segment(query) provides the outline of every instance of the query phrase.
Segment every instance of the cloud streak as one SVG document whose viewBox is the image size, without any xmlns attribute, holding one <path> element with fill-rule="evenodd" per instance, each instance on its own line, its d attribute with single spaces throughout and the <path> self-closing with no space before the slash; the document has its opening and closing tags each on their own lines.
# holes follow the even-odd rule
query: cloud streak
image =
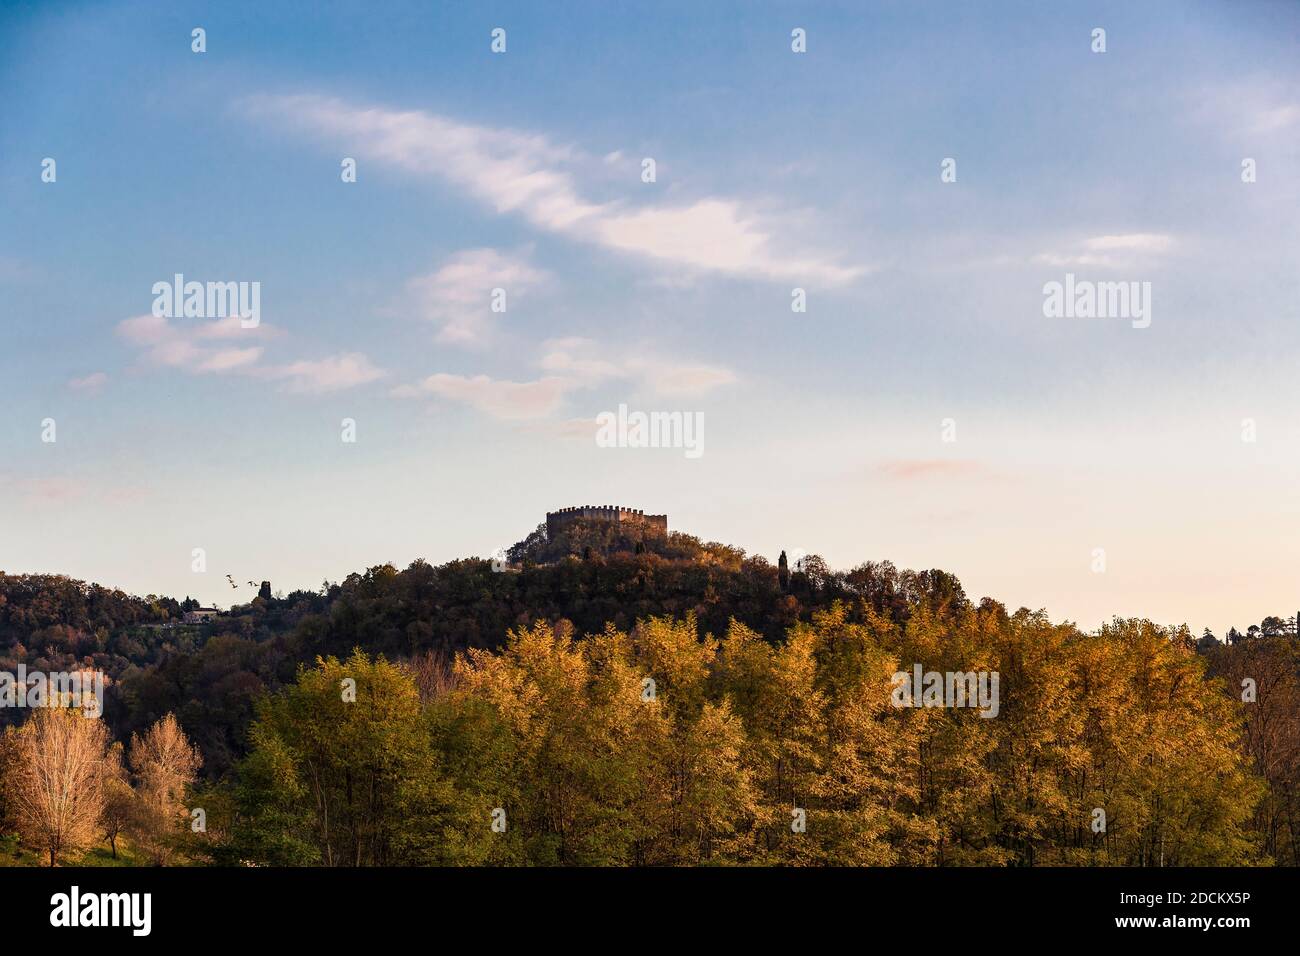
<svg viewBox="0 0 1300 956">
<path fill-rule="evenodd" d="M 466 376 L 439 373 L 430 376 L 413 385 L 400 386 L 392 392 L 397 397 L 435 396 L 468 405 L 495 418 L 510 421 L 530 420 L 549 416 L 557 410 L 566 394 L 576 386 L 575 382 L 563 378 L 547 377 L 527 382 L 493 379 L 486 375 Z"/>
<path fill-rule="evenodd" d="M 1171 235 L 1156 233 L 1126 233 L 1095 236 L 1076 241 L 1067 248 L 1040 253 L 1033 257 L 1033 262 L 1058 267 L 1121 267 L 1149 261 L 1168 253 L 1175 247 L 1175 240 Z"/>
<path fill-rule="evenodd" d="M 373 364 L 363 353 L 343 353 L 317 360 L 300 360 L 285 365 L 265 367 L 259 370 L 258 374 L 267 378 L 285 381 L 285 391 L 301 394 L 319 394 L 351 388 L 372 382 L 384 377 L 387 373 Z"/>
<path fill-rule="evenodd" d="M 983 464 L 977 461 L 960 459 L 898 459 L 882 463 L 879 467 L 879 471 L 889 478 L 901 481 L 913 481 L 933 479 L 948 479 L 989 477 L 989 471 Z"/>
<path fill-rule="evenodd" d="M 68 386 L 74 390 L 78 391 L 93 392 L 97 391 L 105 385 L 109 378 L 107 373 L 99 371 L 82 377 L 73 379 L 68 382 Z"/>
<path fill-rule="evenodd" d="M 705 273 L 833 284 L 849 282 L 866 271 L 860 266 L 845 266 L 822 254 L 796 251 L 778 222 L 737 198 L 710 196 L 685 204 L 633 204 L 623 199 L 602 201 L 585 196 L 578 185 L 575 168 L 606 164 L 532 133 L 468 124 L 423 111 L 404 111 L 362 106 L 335 98 L 307 94 L 286 96 L 259 95 L 243 100 L 242 107 L 252 117 L 291 125 L 332 143 L 344 144 L 361 158 L 423 177 L 450 183 L 497 213 L 518 215 L 535 228 L 640 259 Z"/>
<path fill-rule="evenodd" d="M 230 340 L 242 335 L 245 339 L 272 338 L 280 332 L 264 323 L 252 328 L 242 328 L 237 317 L 184 325 L 173 324 L 166 318 L 147 314 L 123 320 L 116 327 L 117 335 L 140 349 L 147 364 L 178 369 L 193 374 L 241 374 L 283 383 L 284 391 L 303 394 L 317 394 L 350 388 L 377 380 L 387 374 L 361 353 L 344 353 L 319 359 L 305 359 L 282 364 L 262 364 L 264 349 L 261 345 L 234 346 Z"/>
<path fill-rule="evenodd" d="M 572 392 L 617 382 L 630 383 L 633 388 L 645 389 L 659 396 L 699 396 L 719 387 L 739 381 L 731 369 L 649 356 L 613 358 L 601 354 L 594 340 L 575 337 L 545 341 L 536 364 L 543 375 L 531 381 L 515 381 L 480 375 L 470 377 L 441 373 L 392 389 L 392 396 L 402 398 L 437 397 L 470 406 L 495 418 L 508 421 L 533 420 L 553 416 Z"/>
</svg>

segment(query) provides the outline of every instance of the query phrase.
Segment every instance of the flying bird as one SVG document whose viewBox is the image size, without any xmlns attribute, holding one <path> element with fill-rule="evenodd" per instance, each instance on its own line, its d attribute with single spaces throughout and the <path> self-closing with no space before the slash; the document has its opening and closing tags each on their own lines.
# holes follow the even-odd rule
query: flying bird
<svg viewBox="0 0 1300 956">
<path fill-rule="evenodd" d="M 230 574 L 226 574 L 226 577 L 232 588 L 237 589 L 238 585 L 234 582 L 233 578 Z"/>
</svg>

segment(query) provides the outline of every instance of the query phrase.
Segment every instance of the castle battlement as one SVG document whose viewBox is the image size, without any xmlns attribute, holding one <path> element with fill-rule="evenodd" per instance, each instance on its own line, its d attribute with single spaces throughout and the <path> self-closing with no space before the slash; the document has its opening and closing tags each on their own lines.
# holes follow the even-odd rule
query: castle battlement
<svg viewBox="0 0 1300 956">
<path fill-rule="evenodd" d="M 616 505 L 583 505 L 564 508 L 547 514 L 546 521 L 548 537 L 553 538 L 566 527 L 579 520 L 606 521 L 631 529 L 638 529 L 646 533 L 667 536 L 667 514 L 656 515 L 646 514 L 643 510 L 627 508 Z"/>
</svg>

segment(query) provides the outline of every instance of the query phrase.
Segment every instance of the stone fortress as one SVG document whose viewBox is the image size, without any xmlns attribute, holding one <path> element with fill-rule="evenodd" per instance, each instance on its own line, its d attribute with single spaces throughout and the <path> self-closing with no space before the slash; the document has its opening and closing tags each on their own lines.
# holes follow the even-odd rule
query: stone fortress
<svg viewBox="0 0 1300 956">
<path fill-rule="evenodd" d="M 649 515 L 643 511 L 615 505 L 592 506 L 584 505 L 547 513 L 546 520 L 547 535 L 550 540 L 555 540 L 556 535 L 576 521 L 607 521 L 617 526 L 619 530 L 638 531 L 644 535 L 667 536 L 667 515 Z"/>
</svg>

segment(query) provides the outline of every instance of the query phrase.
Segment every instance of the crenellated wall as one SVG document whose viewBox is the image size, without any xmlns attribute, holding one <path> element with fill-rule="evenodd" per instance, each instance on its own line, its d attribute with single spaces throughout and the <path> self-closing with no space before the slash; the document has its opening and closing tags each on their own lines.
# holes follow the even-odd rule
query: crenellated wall
<svg viewBox="0 0 1300 956">
<path fill-rule="evenodd" d="M 585 505 L 566 508 L 548 513 L 546 521 L 548 537 L 552 538 L 566 526 L 577 520 L 601 520 L 663 536 L 667 535 L 667 515 L 649 515 L 643 511 L 615 505 L 592 506 Z"/>
</svg>

